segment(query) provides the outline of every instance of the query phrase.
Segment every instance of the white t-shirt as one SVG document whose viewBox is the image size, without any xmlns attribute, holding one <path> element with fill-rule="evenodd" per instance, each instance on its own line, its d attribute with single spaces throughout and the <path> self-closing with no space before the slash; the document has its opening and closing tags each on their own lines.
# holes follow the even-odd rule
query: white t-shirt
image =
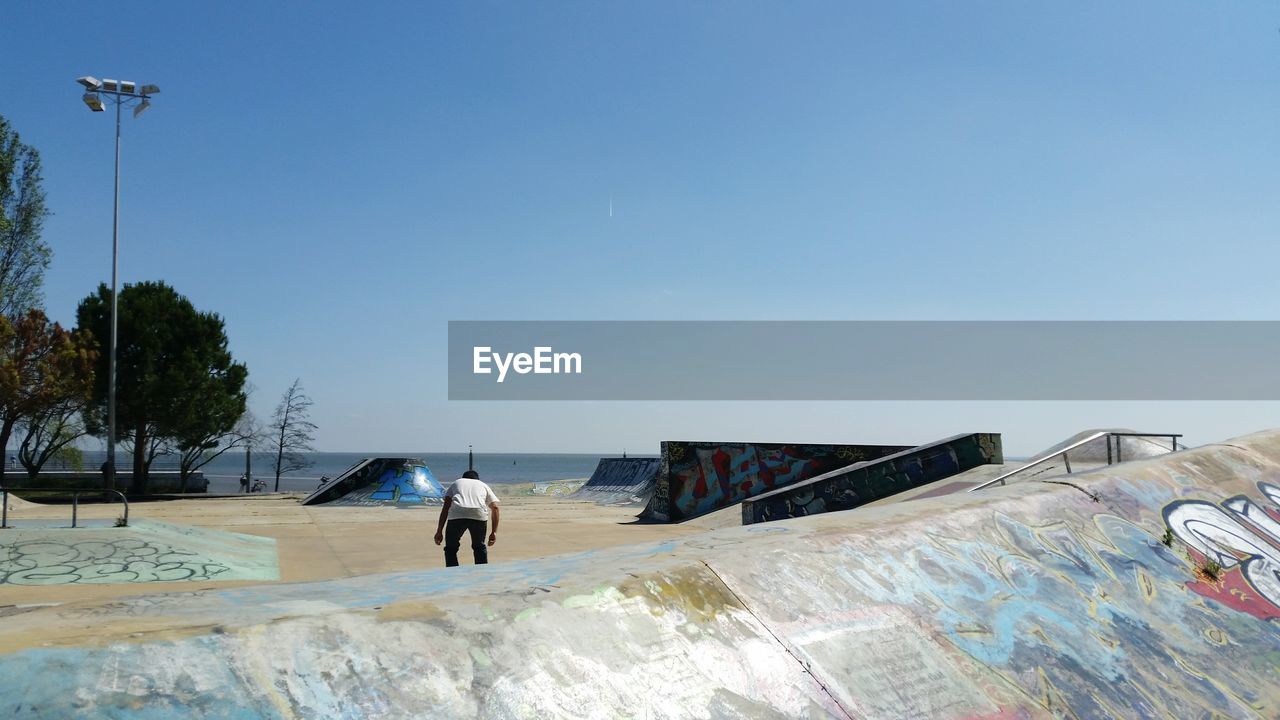
<svg viewBox="0 0 1280 720">
<path fill-rule="evenodd" d="M 489 486 L 480 480 L 468 478 L 458 478 L 446 491 L 445 496 L 453 499 L 448 515 L 448 520 L 461 519 L 468 519 L 488 521 L 489 517 L 489 504 L 498 502 L 498 499 Z"/>
</svg>

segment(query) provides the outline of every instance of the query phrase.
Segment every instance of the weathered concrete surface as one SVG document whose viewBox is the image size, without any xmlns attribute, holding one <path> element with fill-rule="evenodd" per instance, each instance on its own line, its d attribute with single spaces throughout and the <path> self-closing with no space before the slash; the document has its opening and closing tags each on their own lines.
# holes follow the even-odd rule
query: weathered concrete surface
<svg viewBox="0 0 1280 720">
<path fill-rule="evenodd" d="M 259 536 L 275 541 L 282 582 L 305 582 L 392 572 L 405 572 L 443 567 L 443 551 L 432 542 L 437 514 L 430 512 L 389 512 L 386 507 L 301 506 L 298 495 L 248 494 L 231 497 L 136 503 L 131 506 L 131 523 L 153 519 L 171 524 Z M 702 529 L 683 525 L 636 523 L 634 508 L 607 506 L 533 494 L 525 486 L 498 484 L 493 487 L 502 500 L 503 516 L 497 544 L 490 549 L 490 563 L 497 565 L 634 543 L 659 541 L 698 534 Z M 146 593 L 181 592 L 265 583 L 261 580 L 221 580 L 216 583 L 197 581 L 143 584 L 73 584 L 42 586 L 0 584 L 0 615 L 10 606 L 56 602 L 103 600 Z M 69 505 L 34 505 L 11 512 L 11 519 L 23 524 L 66 525 L 70 520 Z M 110 525 L 119 513 L 119 505 L 81 505 L 80 521 Z"/>
<path fill-rule="evenodd" d="M 505 483 L 494 486 L 494 490 L 500 497 L 525 496 L 569 497 L 578 491 L 586 482 L 588 478 L 577 478 L 547 481 L 540 481 L 521 483 Z"/>
<path fill-rule="evenodd" d="M 1072 477 L 1069 484 L 1034 481 L 988 490 L 711 532 L 694 538 L 517 563 L 231 590 L 13 611 L 0 634 L 0 694 L 11 717 L 402 717 L 850 717 L 989 718 L 1056 717 L 1275 717 L 1280 714 L 1280 584 L 1275 583 L 1280 525 L 1280 433 L 1273 432 Z M 1222 564 L 1211 579 L 1204 573 L 1206 555 Z"/>
<path fill-rule="evenodd" d="M 653 493 L 660 464 L 660 458 L 602 458 L 587 483 L 571 497 L 575 499 L 607 504 L 641 505 L 647 503 Z"/>
<path fill-rule="evenodd" d="M 1003 463 L 1001 439 L 998 433 L 976 433 L 955 436 L 890 455 L 837 470 L 747 499 L 741 505 L 741 516 L 743 525 L 855 508 L 870 502 L 954 476 L 982 465 Z"/>
<path fill-rule="evenodd" d="M 78 583 L 134 583 L 224 580 L 277 580 L 279 576 L 275 541 L 268 538 L 201 528 L 186 527 L 150 520 L 136 520 L 127 527 L 112 527 L 105 523 L 90 527 L 51 527 L 49 523 L 19 520 L 17 526 L 0 532 L 0 584 L 19 585 L 56 585 Z"/>
<path fill-rule="evenodd" d="M 905 446 L 666 441 L 661 444 L 661 463 L 652 495 L 640 518 L 662 522 L 677 522 L 693 518 L 734 505 L 748 498 L 841 468 L 910 449 Z"/>
</svg>

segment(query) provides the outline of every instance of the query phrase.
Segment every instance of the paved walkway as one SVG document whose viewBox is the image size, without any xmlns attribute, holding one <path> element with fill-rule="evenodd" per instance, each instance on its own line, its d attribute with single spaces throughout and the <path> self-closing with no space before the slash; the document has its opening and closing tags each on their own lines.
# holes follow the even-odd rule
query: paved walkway
<svg viewBox="0 0 1280 720">
<path fill-rule="evenodd" d="M 301 506 L 297 494 L 138 503 L 131 506 L 131 521 L 149 520 L 271 538 L 277 542 L 280 582 L 311 581 L 443 566 L 443 552 L 432 540 L 438 516 L 438 508 L 413 509 Z M 634 518 L 636 509 L 540 496 L 503 497 L 498 542 L 490 553 L 491 562 L 500 563 L 696 534 L 706 528 L 684 525 L 639 524 Z M 0 585 L 0 615 L 6 606 L 50 603 L 261 584 L 262 580 L 203 581 L 195 582 L 145 582 L 43 586 Z M 29 505 L 13 509 L 9 517 L 20 522 L 36 519 L 70 521 L 70 505 Z M 79 515 L 82 520 L 112 521 L 121 513 L 118 505 L 81 505 Z M 85 530 L 67 529 L 62 531 L 72 538 Z M 0 549 L 8 541 L 0 530 Z M 470 560 L 464 547 L 463 562 Z"/>
</svg>

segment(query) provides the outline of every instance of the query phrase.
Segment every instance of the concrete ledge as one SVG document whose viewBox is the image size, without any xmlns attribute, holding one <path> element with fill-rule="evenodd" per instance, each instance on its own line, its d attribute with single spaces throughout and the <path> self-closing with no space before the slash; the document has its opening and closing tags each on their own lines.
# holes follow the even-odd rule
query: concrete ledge
<svg viewBox="0 0 1280 720">
<path fill-rule="evenodd" d="M 891 455 L 838 470 L 745 500 L 742 505 L 743 525 L 849 509 L 949 477 L 984 464 L 999 464 L 1003 462 L 1001 436 L 997 433 L 976 433 L 965 435 L 958 435 Z"/>
</svg>

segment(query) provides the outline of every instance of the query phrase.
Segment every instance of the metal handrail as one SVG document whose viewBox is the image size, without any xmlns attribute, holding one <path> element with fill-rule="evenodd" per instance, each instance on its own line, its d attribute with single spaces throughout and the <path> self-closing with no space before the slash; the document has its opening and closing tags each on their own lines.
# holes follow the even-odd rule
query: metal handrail
<svg viewBox="0 0 1280 720">
<path fill-rule="evenodd" d="M 1123 462 L 1121 456 L 1121 437 L 1149 437 L 1170 438 L 1172 442 L 1171 452 L 1176 452 L 1178 448 L 1177 438 L 1181 438 L 1183 434 L 1163 433 L 1146 433 L 1099 431 L 1068 446 L 1037 459 L 1023 466 L 1010 471 L 986 482 L 969 489 L 968 493 L 984 489 L 998 483 L 1003 486 L 1008 478 L 1058 457 L 1062 456 L 1067 474 L 1071 474 L 1071 467 L 1068 452 L 1102 437 L 1107 437 L 1107 465 L 1113 464 L 1112 447 L 1111 438 L 1116 438 L 1115 449 L 1115 463 Z"/>
<path fill-rule="evenodd" d="M 78 513 L 78 499 L 81 494 L 114 493 L 120 497 L 124 510 L 123 521 L 124 525 L 128 526 L 129 508 L 127 498 L 123 492 L 112 489 L 96 489 L 92 490 L 81 490 L 72 492 L 73 507 L 72 520 L 72 528 L 77 527 Z M 8 528 L 7 522 L 8 500 L 11 491 L 37 492 L 66 492 L 55 488 L 0 487 L 0 529 Z"/>
</svg>

